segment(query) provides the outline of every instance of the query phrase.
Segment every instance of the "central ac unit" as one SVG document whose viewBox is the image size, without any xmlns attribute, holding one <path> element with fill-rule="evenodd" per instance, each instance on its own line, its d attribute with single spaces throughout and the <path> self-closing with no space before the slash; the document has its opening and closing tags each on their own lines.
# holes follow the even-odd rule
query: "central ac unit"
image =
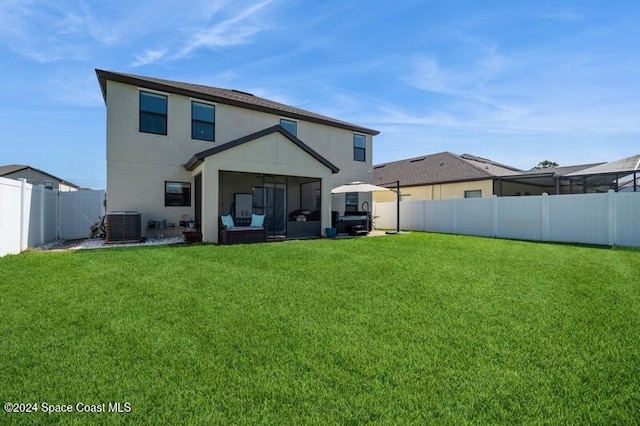
<svg viewBox="0 0 640 426">
<path fill-rule="evenodd" d="M 139 212 L 131 211 L 119 211 L 108 213 L 106 222 L 106 243 L 125 243 L 138 242 L 142 241 L 141 230 L 141 215 Z"/>
</svg>

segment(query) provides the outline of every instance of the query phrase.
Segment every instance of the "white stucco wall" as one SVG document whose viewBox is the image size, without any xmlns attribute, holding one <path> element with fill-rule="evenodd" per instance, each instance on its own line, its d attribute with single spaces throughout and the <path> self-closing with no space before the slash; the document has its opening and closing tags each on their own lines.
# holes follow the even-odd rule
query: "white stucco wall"
<svg viewBox="0 0 640 426">
<path fill-rule="evenodd" d="M 282 116 L 249 110 L 222 104 L 216 104 L 215 143 L 191 139 L 191 101 L 197 99 L 168 93 L 168 112 L 167 135 L 158 135 L 139 132 L 139 90 L 155 93 L 161 93 L 116 82 L 107 81 L 107 211 L 134 210 L 142 213 L 143 235 L 146 230 L 144 225 L 149 219 L 173 222 L 192 219 L 194 215 L 193 187 L 193 174 L 182 167 L 194 154 L 278 124 Z M 306 144 L 340 168 L 340 172 L 328 178 L 326 187 L 330 188 L 355 180 L 367 182 L 371 180 L 372 136 L 366 134 L 366 162 L 353 161 L 353 131 L 297 120 L 297 136 Z M 309 176 L 308 168 L 279 160 L 270 164 L 267 151 L 258 145 L 251 145 L 258 150 L 240 155 L 236 153 L 227 158 L 233 169 L 237 167 L 252 171 L 259 169 L 267 173 Z M 190 207 L 164 207 L 164 181 L 190 182 L 192 186 L 192 202 Z M 344 196 L 334 198 L 335 205 L 333 209 L 343 211 Z M 214 192 L 208 192 L 205 198 L 210 199 Z M 208 177 L 211 171 L 204 168 Z"/>
</svg>

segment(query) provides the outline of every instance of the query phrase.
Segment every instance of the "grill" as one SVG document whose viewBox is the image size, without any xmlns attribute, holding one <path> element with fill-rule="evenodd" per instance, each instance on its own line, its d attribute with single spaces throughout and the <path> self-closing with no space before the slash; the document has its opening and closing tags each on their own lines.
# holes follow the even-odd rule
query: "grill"
<svg viewBox="0 0 640 426">
<path fill-rule="evenodd" d="M 367 235 L 370 228 L 370 217 L 369 212 L 363 211 L 354 211 L 350 212 L 346 212 L 343 216 L 338 217 L 337 226 L 338 233 L 347 233 L 355 236 L 358 235 Z"/>
<path fill-rule="evenodd" d="M 117 212 L 112 212 L 107 214 L 106 233 L 106 243 L 123 243 L 138 242 L 142 241 L 141 232 L 141 215 L 139 212 L 129 211 L 121 211 Z"/>
</svg>

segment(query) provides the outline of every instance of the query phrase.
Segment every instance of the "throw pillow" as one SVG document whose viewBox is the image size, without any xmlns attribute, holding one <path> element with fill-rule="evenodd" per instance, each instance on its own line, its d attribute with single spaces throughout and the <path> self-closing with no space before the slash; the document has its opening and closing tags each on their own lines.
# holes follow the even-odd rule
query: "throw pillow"
<svg viewBox="0 0 640 426">
<path fill-rule="evenodd" d="M 252 218 L 251 222 L 250 227 L 263 227 L 264 225 L 264 223 L 265 215 L 258 215 L 252 214 Z"/>
<path fill-rule="evenodd" d="M 225 226 L 227 228 L 233 228 L 234 226 L 233 217 L 230 215 L 223 215 L 225 216 L 221 216 L 221 221 L 224 227 Z"/>
</svg>

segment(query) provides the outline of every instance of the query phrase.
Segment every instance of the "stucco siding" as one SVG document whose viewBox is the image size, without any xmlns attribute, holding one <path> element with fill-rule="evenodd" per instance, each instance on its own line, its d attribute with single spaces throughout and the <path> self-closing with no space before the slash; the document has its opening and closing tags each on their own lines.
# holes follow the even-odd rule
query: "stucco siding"
<svg viewBox="0 0 640 426">
<path fill-rule="evenodd" d="M 177 223 L 182 220 L 192 220 L 194 215 L 193 204 L 193 197 L 194 191 L 192 173 L 184 170 L 183 166 L 167 166 L 159 167 L 155 164 L 137 163 L 134 168 L 130 162 L 110 161 L 107 177 L 107 211 L 139 211 L 142 215 L 143 235 L 146 231 L 146 224 L 148 220 L 161 220 L 165 219 L 169 222 Z M 191 207 L 165 206 L 165 181 L 170 181 L 191 183 Z"/>
<path fill-rule="evenodd" d="M 182 96 L 168 95 L 167 135 L 158 135 L 139 131 L 139 90 L 134 87 L 115 82 L 109 81 L 107 87 L 107 161 L 119 161 L 132 163 L 134 167 L 136 163 L 155 164 L 159 166 L 172 165 L 183 165 L 194 154 L 215 146 L 210 142 L 195 140 L 191 139 L 191 112 L 190 99 Z"/>
<path fill-rule="evenodd" d="M 438 184 L 406 187 L 401 187 L 401 194 L 408 197 L 412 200 L 433 200 L 457 198 L 464 198 L 465 191 L 482 190 L 482 198 L 491 197 L 493 194 L 493 179 L 474 181 Z M 396 201 L 396 194 L 393 192 L 374 192 L 374 200 L 377 202 Z"/>
</svg>

